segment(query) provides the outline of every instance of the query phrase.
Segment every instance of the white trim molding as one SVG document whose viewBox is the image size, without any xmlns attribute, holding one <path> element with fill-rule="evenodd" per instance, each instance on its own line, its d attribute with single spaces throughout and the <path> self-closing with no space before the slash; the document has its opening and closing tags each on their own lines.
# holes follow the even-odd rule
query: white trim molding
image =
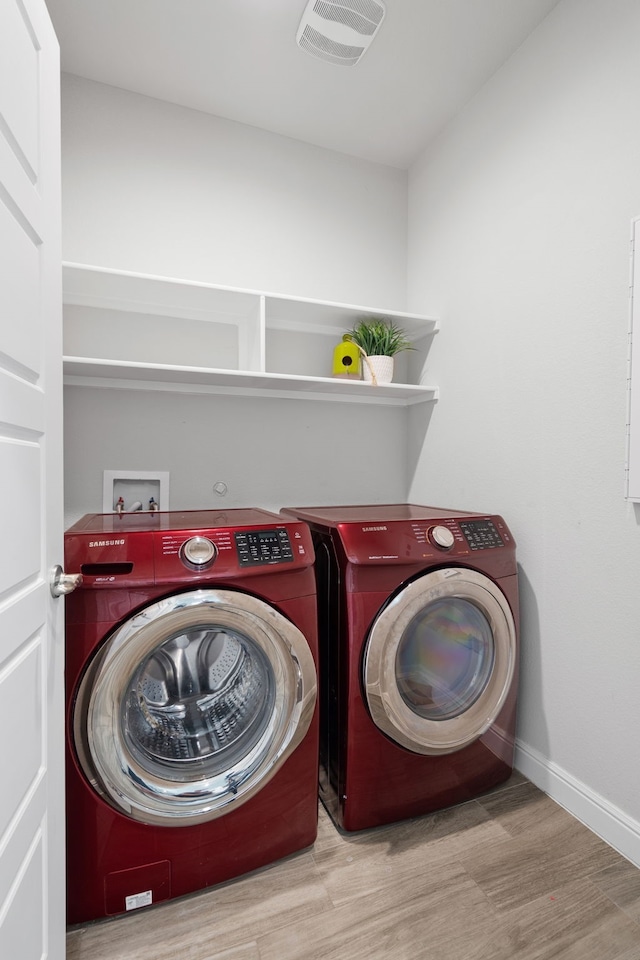
<svg viewBox="0 0 640 960">
<path fill-rule="evenodd" d="M 527 778 L 586 826 L 635 865 L 640 867 L 640 823 L 632 819 L 616 806 L 528 745 L 516 740 L 515 767 Z"/>
</svg>

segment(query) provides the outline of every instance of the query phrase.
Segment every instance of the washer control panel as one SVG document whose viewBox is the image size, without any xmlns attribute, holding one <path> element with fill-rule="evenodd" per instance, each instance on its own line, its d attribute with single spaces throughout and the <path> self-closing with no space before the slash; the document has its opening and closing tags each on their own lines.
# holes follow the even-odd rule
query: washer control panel
<svg viewBox="0 0 640 960">
<path fill-rule="evenodd" d="M 443 525 L 437 525 L 430 529 L 428 534 L 429 540 L 433 545 L 442 550 L 449 550 L 454 546 L 455 540 L 454 534 L 452 532 L 449 528 Z"/>
<path fill-rule="evenodd" d="M 183 584 L 224 582 L 230 584 L 236 577 L 258 579 L 271 574 L 281 577 L 296 571 L 309 571 L 298 581 L 299 589 L 312 592 L 314 553 L 311 533 L 307 524 L 294 520 L 282 520 L 279 515 L 258 509 L 233 508 L 227 511 L 188 511 L 117 514 L 87 514 L 65 533 L 65 564 L 67 569 L 84 573 L 84 581 L 79 591 L 110 588 L 115 590 L 154 585 L 177 589 Z"/>
<path fill-rule="evenodd" d="M 216 559 L 218 552 L 216 545 L 208 538 L 203 536 L 194 536 L 185 541 L 180 548 L 179 554 L 184 565 L 190 569 L 198 571 L 208 570 Z"/>
<path fill-rule="evenodd" d="M 234 535 L 239 563 L 241 568 L 272 564 L 293 562 L 293 553 L 287 529 L 259 529 L 257 530 L 236 531 Z"/>
<path fill-rule="evenodd" d="M 504 543 L 497 528 L 492 520 L 488 519 L 461 521 L 459 523 L 462 532 L 471 550 L 474 551 L 504 546 Z"/>
</svg>

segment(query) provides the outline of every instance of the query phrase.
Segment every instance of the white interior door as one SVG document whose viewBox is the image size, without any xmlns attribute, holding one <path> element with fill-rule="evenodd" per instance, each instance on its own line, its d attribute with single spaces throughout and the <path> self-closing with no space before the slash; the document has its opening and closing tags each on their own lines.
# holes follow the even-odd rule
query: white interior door
<svg viewBox="0 0 640 960">
<path fill-rule="evenodd" d="M 62 449 L 59 50 L 43 0 L 0 0 L 0 478 L 0 728 L 2 732 L 2 768 L 0 794 L 0 957 L 18 960 L 62 960 L 65 953 L 64 901 L 63 602 L 51 598 L 48 572 L 62 557 Z"/>
</svg>

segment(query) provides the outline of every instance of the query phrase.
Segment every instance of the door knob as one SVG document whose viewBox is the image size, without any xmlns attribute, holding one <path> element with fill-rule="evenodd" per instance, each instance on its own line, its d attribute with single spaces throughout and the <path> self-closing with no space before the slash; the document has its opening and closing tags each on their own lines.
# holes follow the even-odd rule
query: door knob
<svg viewBox="0 0 640 960">
<path fill-rule="evenodd" d="M 51 593 L 54 598 L 69 594 L 81 584 L 83 579 L 82 574 L 65 574 L 61 565 L 56 565 L 53 569 L 50 582 L 50 589 Z"/>
</svg>

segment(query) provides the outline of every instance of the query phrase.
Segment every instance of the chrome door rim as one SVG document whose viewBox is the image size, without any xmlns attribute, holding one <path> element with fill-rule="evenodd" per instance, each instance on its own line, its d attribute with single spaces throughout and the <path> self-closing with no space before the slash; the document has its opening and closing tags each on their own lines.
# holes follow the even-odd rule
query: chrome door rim
<svg viewBox="0 0 640 960">
<path fill-rule="evenodd" d="M 374 723 L 394 741 L 413 752 L 428 755 L 453 753 L 478 739 L 492 725 L 504 704 L 513 680 L 516 662 L 516 625 L 506 598 L 493 581 L 478 572 L 461 568 L 448 568 L 426 574 L 406 586 L 376 617 L 366 643 L 363 670 L 363 678 L 366 700 Z M 459 598 L 476 604 L 489 622 L 494 640 L 495 652 L 493 669 L 484 688 L 472 705 L 462 714 L 451 719 L 431 720 L 420 717 L 412 711 L 400 694 L 396 681 L 396 656 L 404 631 L 413 618 L 429 603 L 439 598 Z"/>
<path fill-rule="evenodd" d="M 249 595 L 223 590 L 200 590 L 165 598 L 147 607 L 124 623 L 108 640 L 81 683 L 74 713 L 74 731 L 79 760 L 93 787 L 121 812 L 142 822 L 166 825 L 189 825 L 213 819 L 246 802 L 264 787 L 304 738 L 313 717 L 317 694 L 315 665 L 309 645 L 298 628 L 268 604 Z M 119 724 L 122 699 L 130 679 L 143 661 L 173 633 L 207 622 L 207 616 L 212 622 L 246 634 L 264 652 L 275 675 L 275 708 L 257 744 L 242 761 L 211 777 L 158 778 L 143 767 L 129 749 Z"/>
</svg>

